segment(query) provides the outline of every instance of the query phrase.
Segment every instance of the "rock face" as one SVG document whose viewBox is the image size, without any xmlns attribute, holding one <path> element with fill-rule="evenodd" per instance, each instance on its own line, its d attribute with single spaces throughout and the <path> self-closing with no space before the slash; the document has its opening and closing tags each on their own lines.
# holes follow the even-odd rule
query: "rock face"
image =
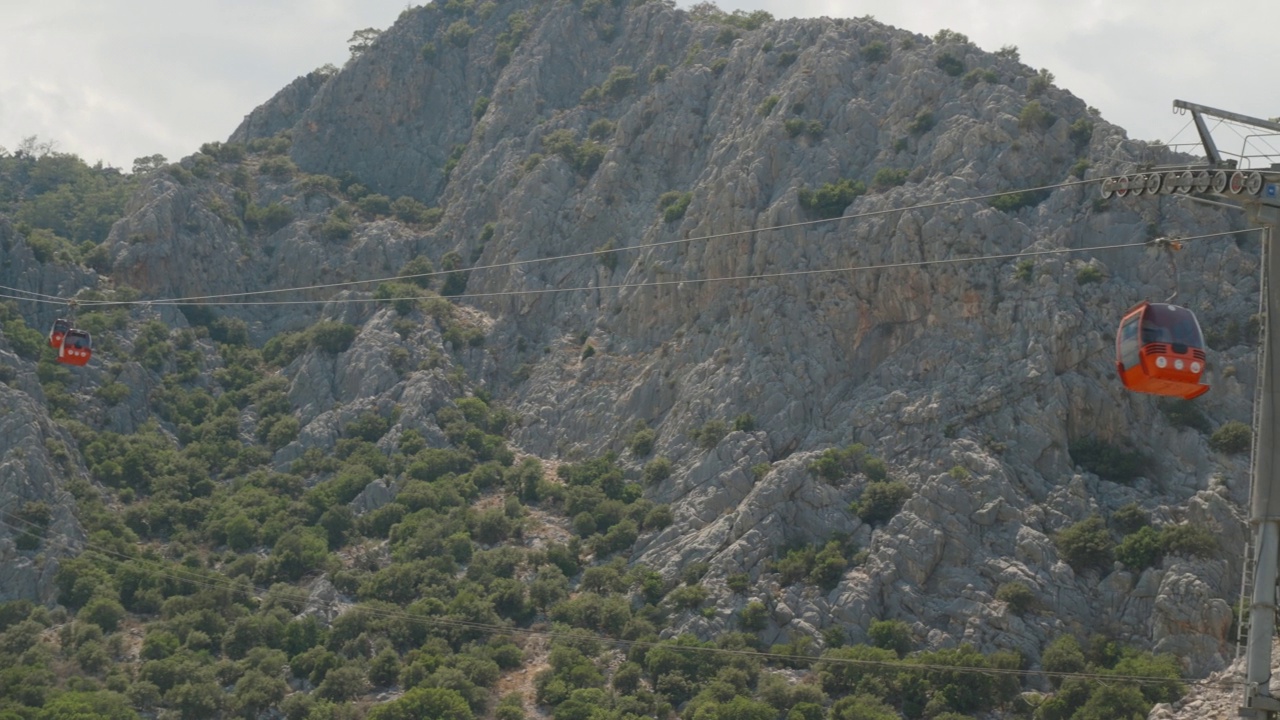
<svg viewBox="0 0 1280 720">
<path fill-rule="evenodd" d="M 623 452 L 637 419 L 657 430 L 654 454 L 672 459 L 675 471 L 645 494 L 673 508 L 673 525 L 640 538 L 631 556 L 674 578 L 692 561 L 710 564 L 704 583 L 724 609 L 760 599 L 771 612 L 766 641 L 838 628 L 857 641 L 877 619 L 907 620 L 920 647 L 1016 648 L 1032 659 L 1057 634 L 1103 631 L 1141 646 L 1178 653 L 1196 675 L 1222 668 L 1234 652 L 1228 630 L 1240 576 L 1247 460 L 1211 451 L 1205 434 L 1176 426 L 1156 399 L 1123 392 L 1111 366 L 1113 326 L 1131 304 L 1172 292 L 1168 262 L 1148 249 L 1077 251 L 1168 236 L 1240 230 L 1237 218 L 1169 196 L 1106 201 L 1076 179 L 1122 171 L 1165 150 L 1134 143 L 1067 92 L 1040 84 L 1033 69 L 950 36 L 935 41 L 868 20 L 781 20 L 747 31 L 650 1 L 641 5 L 508 3 L 455 15 L 439 3 L 407 11 L 371 47 L 332 76 L 300 79 L 250 116 L 231 138 L 244 143 L 288 129 L 291 159 L 302 171 L 345 177 L 389 198 L 406 196 L 444 211 L 437 226 L 407 226 L 390 219 L 359 225 L 349 238 L 327 240 L 319 228 L 341 202 L 293 179 L 254 174 L 254 203 L 287 206 L 293 220 L 274 230 L 247 231 L 220 211 L 238 201 L 235 187 L 217 178 L 183 183 L 157 174 L 109 238 L 114 278 L 153 298 L 252 292 L 394 276 L 411 257 L 456 252 L 471 264 L 459 317 L 487 333 L 483 347 L 463 347 L 426 318 L 401 334 L 393 310 L 346 302 L 368 297 L 369 285 L 294 293 L 316 305 L 223 307 L 260 341 L 325 317 L 362 326 L 350 348 L 338 354 L 305 353 L 284 370 L 302 433 L 275 457 L 278 466 L 336 440 L 344 426 L 368 408 L 404 408 L 388 438 L 412 428 L 439 442 L 432 416 L 464 381 L 520 413 L 514 444 L 547 460 L 585 458 L 615 449 L 634 472 L 650 459 Z M 1178 259 L 1180 297 L 1215 335 L 1209 357 L 1214 391 L 1196 403 L 1213 424 L 1249 419 L 1256 350 L 1221 329 L 1244 325 L 1256 307 L 1258 247 L 1254 234 L 1188 243 Z M 1211 526 L 1220 543 L 1213 558 L 1166 557 L 1157 567 L 1072 570 L 1054 542 L 1057 532 L 1093 514 L 1104 516 L 1135 502 L 1158 523 Z M 808 468 L 824 450 L 857 442 L 881 458 L 912 495 L 892 519 L 871 526 L 851 510 L 870 482 L 862 473 L 827 482 Z M 768 563 L 791 544 L 826 542 L 837 535 L 867 552 L 830 588 L 781 584 Z M 1127 447 L 1151 459 L 1141 477 L 1122 485 L 1078 467 L 1071 451 L 1085 438 Z M 693 436 L 704 424 L 747 416 L 753 421 L 707 450 Z M 1016 581 L 1031 589 L 1036 609 L 1018 614 L 995 596 L 999 587 Z M 730 628 L 732 617 L 688 613 L 671 631 L 713 632 Z M 1047 187 L 1020 208 L 991 206 L 991 193 Z M 356 498 L 357 512 L 385 503 L 385 487 Z M 752 591 L 735 595 L 723 581 L 747 572 Z M 844 182 L 850 193 L 825 211 L 821 203 Z"/>
<path fill-rule="evenodd" d="M 26 598 L 48 603 L 57 595 L 54 583 L 59 557 L 77 553 L 85 541 L 85 535 L 75 515 L 75 502 L 67 488 L 67 481 L 74 477 L 87 484 L 84 470 L 78 464 L 70 450 L 75 445 L 68 433 L 57 428 L 49 419 L 38 384 L 30 371 L 23 367 L 14 380 L 0 386 L 0 549 L 0 602 Z M 0 351 L 0 365 L 22 368 L 23 363 L 11 353 Z"/>
<path fill-rule="evenodd" d="M 301 114 L 311 103 L 316 93 L 330 77 L 330 73 L 322 69 L 297 78 L 274 96 L 271 101 L 251 112 L 231 136 L 230 142 L 243 143 L 257 137 L 269 137 L 293 127 Z"/>
</svg>

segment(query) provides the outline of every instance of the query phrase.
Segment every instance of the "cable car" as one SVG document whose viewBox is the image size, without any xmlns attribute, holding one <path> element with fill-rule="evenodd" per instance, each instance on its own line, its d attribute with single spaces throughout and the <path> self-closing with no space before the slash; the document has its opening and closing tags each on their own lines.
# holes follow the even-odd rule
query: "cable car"
<svg viewBox="0 0 1280 720">
<path fill-rule="evenodd" d="M 65 334 L 73 327 L 69 320 L 62 318 L 55 319 L 55 321 L 48 337 L 48 343 L 50 347 L 55 348 L 61 347 Z"/>
<path fill-rule="evenodd" d="M 1165 396 L 1193 399 L 1207 392 L 1211 387 L 1200 382 L 1206 366 L 1205 346 L 1200 328 L 1193 312 L 1177 305 L 1143 301 L 1125 313 L 1116 335 L 1117 370 L 1125 387 L 1133 391 Z"/>
<path fill-rule="evenodd" d="M 65 364 L 79 366 L 83 366 L 88 363 L 92 355 L 92 345 L 91 336 L 87 331 L 71 328 L 65 334 L 58 353 L 57 362 Z"/>
</svg>

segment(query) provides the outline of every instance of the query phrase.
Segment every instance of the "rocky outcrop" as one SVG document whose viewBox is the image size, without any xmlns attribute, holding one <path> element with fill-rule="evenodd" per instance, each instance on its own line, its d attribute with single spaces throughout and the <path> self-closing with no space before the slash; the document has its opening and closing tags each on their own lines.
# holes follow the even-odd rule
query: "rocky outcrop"
<svg viewBox="0 0 1280 720">
<path fill-rule="evenodd" d="M 229 138 L 230 142 L 245 143 L 257 138 L 268 138 L 293 127 L 298 121 L 301 114 L 310 104 L 319 90 L 334 72 L 331 68 L 322 68 L 299 77 L 280 90 L 271 100 L 249 113 Z"/>
<path fill-rule="evenodd" d="M 54 599 L 57 589 L 54 583 L 59 558 L 77 554 L 83 547 L 86 537 L 75 515 L 75 501 L 67 487 L 71 479 L 88 482 L 73 450 L 74 442 L 67 433 L 54 425 L 49 419 L 29 366 L 10 354 L 0 352 L 0 364 L 19 369 L 17 382 L 0 384 L 0 603 L 21 598 L 48 602 Z"/>
</svg>

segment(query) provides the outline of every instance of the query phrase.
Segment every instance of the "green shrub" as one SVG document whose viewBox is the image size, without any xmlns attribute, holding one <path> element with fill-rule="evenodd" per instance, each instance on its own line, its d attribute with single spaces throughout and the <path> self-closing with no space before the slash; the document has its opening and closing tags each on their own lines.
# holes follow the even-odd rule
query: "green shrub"
<svg viewBox="0 0 1280 720">
<path fill-rule="evenodd" d="M 1092 691 L 1088 699 L 1070 718 L 1078 720 L 1111 720 L 1115 718 L 1138 717 L 1145 717 L 1153 705 L 1145 699 L 1141 690 L 1136 687 L 1102 684 Z"/>
<path fill-rule="evenodd" d="M 1095 265 L 1089 264 L 1081 267 L 1076 274 L 1076 282 L 1081 285 L 1090 284 L 1096 284 L 1102 282 L 1103 278 L 1102 271 Z"/>
<path fill-rule="evenodd" d="M 634 87 L 637 77 L 630 66 L 615 66 L 601 86 L 601 95 L 616 100 L 620 99 L 629 93 Z"/>
<path fill-rule="evenodd" d="M 663 218 L 665 222 L 673 222 L 683 217 L 692 199 L 692 192 L 669 191 L 660 196 L 657 207 L 663 212 Z"/>
<path fill-rule="evenodd" d="M 118 382 L 110 382 L 99 387 L 96 393 L 108 406 L 114 406 L 129 396 L 130 392 L 128 386 Z"/>
<path fill-rule="evenodd" d="M 1067 527 L 1055 535 L 1054 541 L 1062 558 L 1078 572 L 1096 568 L 1101 569 L 1111 562 L 1114 544 L 1101 517 L 1096 515 Z"/>
<path fill-rule="evenodd" d="M 996 599 L 1006 603 L 1011 611 L 1016 614 L 1021 615 L 1034 608 L 1037 604 L 1037 600 L 1032 590 L 1024 583 L 1017 581 L 1002 583 L 997 589 L 995 595 Z"/>
<path fill-rule="evenodd" d="M 549 152 L 559 155 L 563 158 L 576 170 L 585 175 L 589 175 L 597 169 L 607 151 L 606 147 L 593 140 L 588 140 L 579 144 L 572 130 L 561 129 L 552 132 L 542 138 L 543 147 Z"/>
<path fill-rule="evenodd" d="M 855 181 L 846 178 L 834 183 L 825 183 L 815 191 L 808 188 L 801 188 L 798 193 L 798 199 L 801 207 L 822 218 L 833 218 L 840 217 L 848 206 L 858 197 L 866 193 L 865 184 L 861 181 Z"/>
<path fill-rule="evenodd" d="M 890 55 L 890 49 L 884 42 L 877 40 L 869 43 L 863 46 L 860 51 L 861 56 L 866 62 L 873 63 L 879 63 L 888 59 Z"/>
<path fill-rule="evenodd" d="M 1160 533 L 1150 526 L 1143 526 L 1124 537 L 1115 550 L 1115 558 L 1129 568 L 1139 572 L 1158 563 L 1164 552 L 1161 541 Z"/>
<path fill-rule="evenodd" d="M 872 189 L 878 191 L 901 185 L 905 183 L 910 171 L 906 169 L 892 168 L 885 167 L 878 170 L 872 180 Z"/>
<path fill-rule="evenodd" d="M 637 427 L 630 437 L 627 442 L 628 448 L 632 455 L 636 457 L 643 457 L 649 455 L 653 450 L 656 439 L 656 432 L 641 422 L 637 423 Z"/>
<path fill-rule="evenodd" d="M 1049 197 L 1051 191 L 1046 190 L 1038 191 L 1023 191 L 1006 193 L 993 198 L 990 202 L 990 206 L 1003 212 L 1012 213 L 1026 207 L 1033 207 Z"/>
<path fill-rule="evenodd" d="M 605 140 L 613 136 L 616 130 L 615 123 L 607 119 L 602 118 L 595 121 L 589 126 L 587 134 L 589 139 L 600 141 Z"/>
<path fill-rule="evenodd" d="M 789 136 L 793 138 L 803 134 L 813 140 L 821 139 L 824 129 L 822 125 L 818 120 L 805 121 L 801 118 L 788 118 L 784 123 L 784 128 Z"/>
<path fill-rule="evenodd" d="M 654 84 L 664 81 L 669 76 L 670 70 L 669 65 L 661 64 L 654 67 L 651 71 L 648 77 L 649 83 Z"/>
<path fill-rule="evenodd" d="M 472 113 L 474 119 L 479 120 L 486 113 L 490 103 L 490 98 L 482 95 L 477 98 L 473 104 Z"/>
<path fill-rule="evenodd" d="M 730 27 L 725 27 L 720 30 L 715 39 L 715 43 L 720 45 L 727 46 L 732 44 L 741 35 Z"/>
<path fill-rule="evenodd" d="M 448 297 L 464 294 L 470 274 L 462 269 L 462 259 L 460 254 L 455 251 L 449 251 L 441 259 L 441 270 L 446 273 L 440 291 L 440 295 Z"/>
<path fill-rule="evenodd" d="M 914 135 L 922 135 L 935 127 L 937 122 L 932 112 L 928 110 L 921 110 L 908 124 L 908 131 Z"/>
<path fill-rule="evenodd" d="M 277 180 L 287 180 L 293 177 L 297 172 L 297 167 L 290 158 L 284 155 L 278 155 L 263 160 L 259 166 L 259 170 L 260 174 L 267 175 Z"/>
<path fill-rule="evenodd" d="M 1041 665 L 1044 670 L 1051 673 L 1080 673 L 1087 667 L 1083 651 L 1077 639 L 1070 635 L 1062 635 L 1050 642 L 1041 655 Z M 1051 677 L 1050 681 L 1056 686 L 1062 684 L 1062 679 L 1058 677 Z"/>
<path fill-rule="evenodd" d="M 943 72 L 949 76 L 955 77 L 959 76 L 965 72 L 965 66 L 963 61 L 948 53 L 943 53 L 935 58 L 935 65 L 940 68 Z"/>
<path fill-rule="evenodd" d="M 452 149 L 442 168 L 442 171 L 446 177 L 450 176 L 452 172 L 457 166 L 466 150 L 466 144 L 455 144 Z"/>
<path fill-rule="evenodd" d="M 353 231 L 353 225 L 349 220 L 340 216 L 336 213 L 330 213 L 320 228 L 320 233 L 323 239 L 333 242 L 345 240 L 349 238 Z"/>
<path fill-rule="evenodd" d="M 794 51 L 784 51 L 778 54 L 777 63 L 778 67 L 784 68 L 789 66 L 795 62 L 798 57 L 798 53 Z"/>
<path fill-rule="evenodd" d="M 458 47 L 466 47 L 476 30 L 468 24 L 466 20 L 458 20 L 450 25 L 446 30 L 445 37 L 450 43 Z"/>
<path fill-rule="evenodd" d="M 596 249 L 597 256 L 601 266 L 605 268 L 611 273 L 615 270 L 619 262 L 619 253 L 616 251 L 617 247 L 616 238 L 611 237 L 607 242 Z"/>
<path fill-rule="evenodd" d="M 1218 547 L 1217 537 L 1208 529 L 1202 525 L 1187 523 L 1189 524 L 1169 525 L 1161 528 L 1159 541 L 1166 554 L 1181 555 L 1195 557 L 1211 557 Z"/>
<path fill-rule="evenodd" d="M 657 457 L 647 463 L 644 467 L 642 473 L 643 482 L 651 485 L 666 479 L 671 475 L 673 468 L 671 461 L 664 457 Z"/>
<path fill-rule="evenodd" d="M 886 482 L 871 482 L 864 489 L 856 505 L 855 512 L 862 521 L 873 526 L 886 522 L 897 514 L 912 494 L 910 488 L 902 481 L 890 481 Z"/>
<path fill-rule="evenodd" d="M 1177 399 L 1162 399 L 1157 405 L 1172 426 L 1179 428 L 1190 428 L 1202 433 L 1209 433 L 1211 428 L 1209 419 L 1204 414 L 1196 403 L 1187 400 Z"/>
<path fill-rule="evenodd" d="M 1119 483 L 1130 482 L 1145 473 L 1149 464 L 1148 458 L 1137 451 L 1130 451 L 1094 438 L 1084 438 L 1069 445 L 1069 453 L 1076 464 L 1106 480 Z"/>
<path fill-rule="evenodd" d="M 757 632 L 764 629 L 767 625 L 769 618 L 769 613 L 764 604 L 759 601 L 751 601 L 739 612 L 739 625 L 745 630 L 751 632 Z"/>
<path fill-rule="evenodd" d="M 1069 138 L 1079 147 L 1087 146 L 1091 140 L 1094 128 L 1093 123 L 1084 118 L 1080 118 L 1071 124 L 1068 133 Z"/>
<path fill-rule="evenodd" d="M 38 331 L 27 327 L 22 317 L 14 316 L 3 324 L 4 336 L 8 341 L 10 346 L 19 357 L 29 360 L 37 360 L 46 344 L 45 336 Z"/>
<path fill-rule="evenodd" d="M 870 454 L 865 446 L 859 443 L 854 443 L 842 449 L 829 448 L 806 467 L 809 471 L 831 482 L 856 473 L 864 473 L 871 482 L 884 482 L 888 477 L 886 465 L 882 460 Z"/>
<path fill-rule="evenodd" d="M 441 221 L 439 216 L 444 214 L 444 210 L 437 208 L 431 208 L 410 197 L 403 195 L 390 204 L 390 212 L 399 220 L 404 223 L 432 225 Z"/>
<path fill-rule="evenodd" d="M 700 449 L 707 451 L 713 450 L 729 432 L 729 426 L 722 420 L 715 419 L 707 422 L 701 426 L 690 431 L 690 438 L 697 444 Z"/>
<path fill-rule="evenodd" d="M 674 520 L 674 516 L 670 506 L 664 504 L 655 506 L 645 515 L 642 525 L 643 530 L 660 530 L 669 526 Z"/>
<path fill-rule="evenodd" d="M 805 580 L 826 590 L 834 589 L 842 578 L 849 564 L 844 554 L 845 549 L 839 541 L 833 540 L 826 543 L 813 557 L 812 565 Z"/>
<path fill-rule="evenodd" d="M 696 585 L 687 585 L 679 587 L 669 593 L 667 599 L 675 606 L 679 608 L 690 609 L 695 609 L 702 605 L 706 600 L 709 594 L 703 586 L 694 584 Z"/>
<path fill-rule="evenodd" d="M 910 626 L 902 620 L 883 620 L 872 622 L 867 632 L 874 647 L 895 652 L 899 658 L 905 657 L 911 650 L 913 645 Z"/>
<path fill-rule="evenodd" d="M 770 95 L 763 101 L 757 109 L 757 115 L 766 116 L 772 112 L 780 100 L 779 95 Z"/>
<path fill-rule="evenodd" d="M 1056 117 L 1041 105 L 1038 100 L 1032 100 L 1025 105 L 1019 115 L 1019 126 L 1025 130 L 1043 130 L 1048 128 L 1056 121 Z"/>
<path fill-rule="evenodd" d="M 390 198 L 384 195 L 371 193 L 360 198 L 356 204 L 358 209 L 365 215 L 375 218 L 390 214 L 392 206 Z"/>
<path fill-rule="evenodd" d="M 1210 448 L 1218 452 L 1229 454 L 1236 454 L 1249 451 L 1252 443 L 1252 432 L 1250 427 L 1244 423 L 1237 421 L 1229 421 L 1218 428 L 1210 438 L 1209 443 Z"/>
<path fill-rule="evenodd" d="M 1149 525 L 1150 521 L 1148 513 L 1140 508 L 1136 502 L 1132 502 L 1117 509 L 1111 516 L 1111 526 L 1122 535 L 1127 535 Z"/>
<path fill-rule="evenodd" d="M 975 68 L 965 73 L 963 80 L 964 87 L 971 88 L 980 83 L 994 84 L 998 82 L 999 76 L 992 70 L 985 68 Z"/>
<path fill-rule="evenodd" d="M 1025 259 L 1018 262 L 1015 272 L 1015 278 L 1025 283 L 1029 282 L 1033 279 L 1034 265 L 1034 261 L 1029 259 Z"/>
<path fill-rule="evenodd" d="M 272 203 L 264 207 L 251 203 L 246 207 L 244 220 L 246 227 L 252 230 L 260 230 L 268 233 L 272 233 L 288 225 L 293 219 L 292 211 L 287 207 L 278 203 Z"/>
<path fill-rule="evenodd" d="M 371 411 L 363 413 L 348 424 L 343 430 L 344 437 L 359 439 L 371 443 L 375 443 L 387 433 L 391 425 L 391 420 Z"/>
<path fill-rule="evenodd" d="M 1041 94 L 1049 88 L 1054 80 L 1054 75 L 1046 69 L 1042 69 L 1028 81 L 1027 97 L 1033 97 Z"/>
<path fill-rule="evenodd" d="M 343 352 L 349 348 L 358 332 L 358 327 L 340 322 L 322 321 L 310 327 L 309 333 L 311 344 L 321 350 L 333 354 Z"/>
</svg>

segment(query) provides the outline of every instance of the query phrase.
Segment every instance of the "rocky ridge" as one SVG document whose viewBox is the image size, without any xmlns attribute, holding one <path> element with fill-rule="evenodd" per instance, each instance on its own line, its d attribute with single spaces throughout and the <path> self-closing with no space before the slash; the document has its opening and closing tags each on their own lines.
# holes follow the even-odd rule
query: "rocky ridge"
<svg viewBox="0 0 1280 720">
<path fill-rule="evenodd" d="M 113 280 L 151 298 L 249 292 L 395 275 L 412 257 L 456 252 L 473 265 L 466 294 L 510 293 L 462 300 L 470 322 L 488 332 L 483 348 L 458 348 L 427 322 L 406 339 L 396 332 L 391 308 L 378 309 L 318 290 L 303 294 L 328 305 L 224 307 L 260 341 L 325 317 L 361 326 L 351 348 L 335 357 L 305 353 L 283 370 L 302 433 L 273 459 L 281 467 L 311 447 L 328 447 L 361 411 L 403 407 L 386 444 L 410 427 L 439 439 L 432 417 L 455 370 L 522 416 L 512 438 L 526 453 L 576 460 L 614 449 L 637 474 L 646 459 L 624 452 L 635 420 L 647 421 L 675 472 L 645 492 L 675 510 L 671 527 L 640 538 L 631 555 L 675 579 L 692 562 L 706 562 L 716 614 L 687 613 L 670 629 L 709 635 L 731 628 L 732 612 L 760 599 L 770 610 L 766 642 L 841 628 L 859 642 L 875 619 L 906 619 L 922 647 L 1012 648 L 1032 659 L 1056 635 L 1097 631 L 1183 658 L 1193 676 L 1221 669 L 1232 656 L 1231 609 L 1239 582 L 1247 460 L 1212 451 L 1203 433 L 1174 427 L 1153 399 L 1123 393 L 1108 358 L 1114 322 L 1132 302 L 1169 293 L 1168 264 L 1149 250 L 1036 256 L 1025 273 L 1014 259 L 840 273 L 836 269 L 1127 243 L 1153 236 L 1239 230 L 1234 218 L 1168 197 L 1101 203 L 1093 186 L 1063 186 L 1023 209 L 1003 211 L 980 199 L 924 209 L 945 200 L 1069 182 L 1080 159 L 1089 178 L 1162 152 L 1133 142 L 1063 89 L 1037 86 L 1034 70 L 950 35 L 930 39 L 868 20 L 787 20 L 739 30 L 653 2 L 635 6 L 514 3 L 456 14 L 437 4 L 408 11 L 369 48 L 334 75 L 302 78 L 248 117 L 231 139 L 247 143 L 287 131 L 289 157 L 303 172 L 353 178 L 373 192 L 443 208 L 434 227 L 383 220 L 359 224 L 349 239 L 327 240 L 318 229 L 342 202 L 337 194 L 256 173 L 253 203 L 288 207 L 293 220 L 275 230 L 251 232 L 224 211 L 238 203 L 233 182 L 158 174 L 140 191 L 109 239 Z M 1106 515 L 1133 501 L 1159 521 L 1212 526 L 1221 542 L 1214 558 L 1168 557 L 1157 567 L 1076 572 L 1060 556 L 1053 534 L 1094 513 Z M 1257 290 L 1257 242 L 1244 236 L 1189 244 L 1180 257 L 1180 299 L 1196 309 L 1207 329 L 1248 320 Z M 62 506 L 46 446 L 60 433 L 30 399 L 40 392 L 21 361 L 19 383 L 0 391 L 16 433 L 0 433 L 0 493 Z M 827 483 L 808 469 L 824 450 L 864 444 L 913 492 L 898 515 L 876 527 L 849 511 L 870 480 L 858 472 Z M 825 542 L 839 533 L 867 553 L 832 589 L 782 584 L 768 564 L 788 544 Z M 1249 419 L 1255 350 L 1246 343 L 1218 343 L 1210 354 L 1215 389 L 1199 405 L 1215 423 Z M 1142 479 L 1113 483 L 1076 466 L 1070 447 L 1086 436 L 1127 446 L 1155 459 Z M 871 188 L 840 210 L 859 219 L 812 224 L 801 193 L 848 178 Z M 49 597 L 48 578 L 0 545 L 1 564 L 30 595 Z M 1026 583 L 1043 611 L 1019 615 L 994 598 L 999 585 Z M 692 431 L 746 414 L 755 422 L 705 450 Z M 658 203 L 668 192 L 689 193 L 684 214 L 668 219 Z M 773 280 L 701 281 L 789 271 L 824 271 Z M 750 574 L 751 592 L 735 596 L 724 581 L 734 573 Z M 174 327 L 189 322 L 177 309 L 149 309 Z M 76 283 L 52 277 L 29 286 L 47 292 Z M 409 354 L 407 374 L 390 366 L 396 348 Z M 949 75 L 943 55 L 980 75 Z M 613 256 L 540 261 L 606 248 Z M 1024 121 L 1031 101 L 1048 114 Z M 142 389 L 122 407 L 145 404 Z"/>
</svg>

